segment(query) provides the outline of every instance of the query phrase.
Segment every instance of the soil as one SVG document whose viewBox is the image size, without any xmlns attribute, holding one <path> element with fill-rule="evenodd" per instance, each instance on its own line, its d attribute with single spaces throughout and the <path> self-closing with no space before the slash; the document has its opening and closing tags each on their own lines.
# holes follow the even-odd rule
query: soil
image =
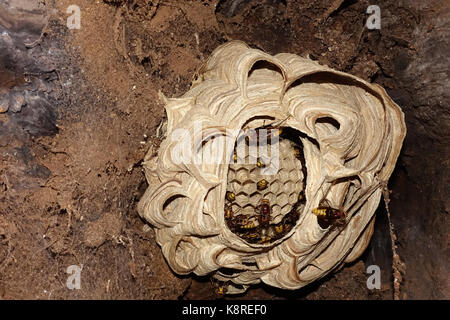
<svg viewBox="0 0 450 320">
<path fill-rule="evenodd" d="M 155 0 L 49 0 L 43 1 L 9 0 L 0 4 L 0 212 L 0 299 L 217 299 L 213 285 L 208 278 L 174 275 L 165 261 L 151 229 L 137 214 L 136 205 L 147 186 L 140 163 L 150 146 L 159 144 L 155 131 L 165 113 L 157 92 L 176 98 L 187 91 L 197 70 L 217 46 L 231 39 L 238 39 L 270 53 L 289 52 L 310 57 L 334 68 L 382 85 L 405 112 L 408 131 L 403 150 L 390 183 L 390 212 L 396 238 L 398 261 L 393 256 L 387 215 L 384 204 L 380 204 L 374 236 L 370 246 L 360 259 L 318 282 L 297 291 L 284 291 L 260 285 L 233 299 L 390 299 L 394 297 L 392 264 L 399 263 L 396 278 L 400 283 L 399 299 L 450 299 L 448 237 L 450 204 L 448 187 L 450 178 L 449 97 L 449 3 L 444 0 L 434 0 L 425 2 L 385 0 L 381 4 L 381 30 L 369 30 L 365 25 L 369 1 L 343 0 L 210 0 L 171 1 Z M 378 264 L 382 271 L 382 290 L 367 290 L 366 266 Z M 69 290 L 66 285 L 70 265 L 82 266 L 81 290 Z M 68 29 L 66 23 L 71 13 L 66 11 L 70 5 L 80 6 L 81 29 Z"/>
</svg>

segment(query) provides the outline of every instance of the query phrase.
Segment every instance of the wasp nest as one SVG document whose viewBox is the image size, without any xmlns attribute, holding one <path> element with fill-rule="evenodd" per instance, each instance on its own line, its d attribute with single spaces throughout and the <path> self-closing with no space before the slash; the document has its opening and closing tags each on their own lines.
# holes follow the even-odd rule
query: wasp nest
<svg viewBox="0 0 450 320">
<path fill-rule="evenodd" d="M 223 284 L 228 294 L 243 292 L 251 285 L 262 282 L 283 289 L 297 289 L 356 259 L 366 248 L 373 232 L 374 216 L 384 185 L 392 173 L 406 132 L 403 113 L 382 88 L 345 73 L 339 72 L 297 55 L 283 53 L 272 56 L 236 41 L 219 46 L 201 69 L 190 90 L 180 98 L 165 99 L 167 116 L 165 137 L 158 151 L 150 150 L 145 158 L 144 167 L 149 186 L 138 206 L 139 214 L 156 228 L 156 237 L 171 268 L 179 274 L 211 275 Z"/>
</svg>

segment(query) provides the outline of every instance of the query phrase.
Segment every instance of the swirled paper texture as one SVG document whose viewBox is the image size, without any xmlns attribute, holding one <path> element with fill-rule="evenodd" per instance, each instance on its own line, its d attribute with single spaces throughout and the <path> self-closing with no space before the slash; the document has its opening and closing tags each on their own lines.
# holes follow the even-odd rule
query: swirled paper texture
<svg viewBox="0 0 450 320">
<path fill-rule="evenodd" d="M 158 151 L 150 150 L 144 161 L 144 167 L 149 186 L 138 206 L 139 214 L 155 227 L 157 240 L 170 267 L 178 274 L 194 273 L 198 275 L 213 274 L 215 278 L 228 283 L 228 293 L 238 293 L 261 281 L 272 286 L 287 289 L 296 289 L 324 276 L 344 263 L 355 260 L 366 248 L 373 232 L 375 211 L 381 198 L 381 183 L 388 180 L 394 168 L 406 131 L 403 113 L 380 86 L 368 83 L 354 76 L 333 70 L 308 59 L 292 54 L 283 53 L 272 56 L 238 41 L 232 41 L 217 48 L 202 68 L 191 89 L 179 98 L 164 98 L 167 115 L 167 131 Z M 261 119 L 295 129 L 302 133 L 301 138 L 308 176 L 304 186 L 306 203 L 294 228 L 281 239 L 269 244 L 249 244 L 228 229 L 224 219 L 225 194 L 227 187 L 228 160 L 232 155 L 233 149 L 228 148 L 223 152 L 214 152 L 222 161 L 207 163 L 201 161 L 181 162 L 174 158 L 181 141 L 187 142 L 194 158 L 206 146 L 212 150 L 223 149 L 223 140 L 233 143 L 237 140 L 239 130 L 246 126 L 256 128 L 262 125 Z M 321 229 L 313 212 L 325 197 L 333 208 L 341 206 L 347 213 L 345 227 Z M 198 132 L 197 124 L 200 120 L 202 125 L 200 140 L 192 139 Z M 224 139 L 211 139 L 211 132 L 220 133 Z"/>
</svg>

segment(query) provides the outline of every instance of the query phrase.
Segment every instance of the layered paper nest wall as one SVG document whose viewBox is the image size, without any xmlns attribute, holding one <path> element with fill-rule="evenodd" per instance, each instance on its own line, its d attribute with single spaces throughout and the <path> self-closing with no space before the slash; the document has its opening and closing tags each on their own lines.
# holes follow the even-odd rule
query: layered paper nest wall
<svg viewBox="0 0 450 320">
<path fill-rule="evenodd" d="M 249 48 L 245 43 L 232 41 L 217 48 L 200 71 L 197 79 L 189 91 L 179 98 L 166 99 L 167 124 L 166 135 L 158 150 L 150 150 L 145 158 L 144 167 L 149 186 L 138 206 L 139 214 L 155 227 L 157 240 L 170 267 L 179 274 L 213 275 L 216 279 L 227 282 L 227 293 L 238 293 L 261 281 L 272 286 L 287 289 L 297 289 L 310 283 L 360 256 L 367 246 L 373 232 L 375 214 L 382 192 L 382 183 L 387 182 L 394 168 L 406 131 L 403 113 L 380 86 L 368 83 L 354 76 L 333 70 L 314 61 L 293 54 L 283 53 L 272 56 L 256 49 Z M 205 149 L 216 150 L 224 148 L 219 139 L 211 139 L 211 135 L 221 132 L 223 138 L 233 145 L 243 127 L 256 128 L 269 123 L 279 123 L 300 131 L 307 171 L 304 191 L 306 203 L 294 228 L 281 239 L 269 244 L 250 244 L 229 230 L 224 219 L 225 193 L 227 189 L 228 160 L 232 157 L 233 148 L 220 153 L 221 163 L 207 163 L 201 162 L 181 163 L 173 157 L 179 150 L 181 141 L 189 141 L 194 157 Z M 345 226 L 321 229 L 313 212 L 325 197 L 333 208 L 343 207 L 347 214 Z M 192 139 L 199 120 L 202 124 L 203 135 L 200 140 Z"/>
</svg>

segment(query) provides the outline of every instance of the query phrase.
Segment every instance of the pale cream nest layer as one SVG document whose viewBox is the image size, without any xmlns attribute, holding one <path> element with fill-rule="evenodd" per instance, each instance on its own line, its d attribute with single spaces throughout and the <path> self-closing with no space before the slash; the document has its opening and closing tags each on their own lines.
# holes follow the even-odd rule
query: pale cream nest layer
<svg viewBox="0 0 450 320">
<path fill-rule="evenodd" d="M 155 227 L 156 237 L 171 268 L 178 274 L 214 275 L 217 279 L 228 282 L 228 293 L 238 293 L 261 281 L 269 285 L 286 289 L 296 289 L 324 276 L 344 263 L 355 260 L 366 248 L 373 232 L 374 214 L 381 197 L 381 184 L 388 180 L 394 168 L 406 131 L 403 113 L 380 86 L 368 83 L 354 76 L 333 70 L 308 59 L 292 54 L 283 53 L 272 56 L 238 41 L 232 41 L 217 48 L 200 71 L 199 76 L 189 91 L 180 98 L 166 99 L 167 125 L 166 137 L 157 153 L 151 149 L 145 159 L 144 166 L 149 187 L 138 205 L 139 214 Z M 225 224 L 224 211 L 228 166 L 225 159 L 230 159 L 233 150 L 229 148 L 222 154 L 222 163 L 178 163 L 173 157 L 184 138 L 194 137 L 195 122 L 201 121 L 203 133 L 202 141 L 190 140 L 194 155 L 205 148 L 220 149 L 219 139 L 207 139 L 219 130 L 227 141 L 236 142 L 238 130 L 247 127 L 256 128 L 268 123 L 282 123 L 301 132 L 307 171 L 307 178 L 305 186 L 306 203 L 295 227 L 283 238 L 268 244 L 250 244 L 231 232 Z M 345 226 L 321 229 L 313 212 L 325 197 L 334 209 L 342 205 L 347 214 Z"/>
</svg>

